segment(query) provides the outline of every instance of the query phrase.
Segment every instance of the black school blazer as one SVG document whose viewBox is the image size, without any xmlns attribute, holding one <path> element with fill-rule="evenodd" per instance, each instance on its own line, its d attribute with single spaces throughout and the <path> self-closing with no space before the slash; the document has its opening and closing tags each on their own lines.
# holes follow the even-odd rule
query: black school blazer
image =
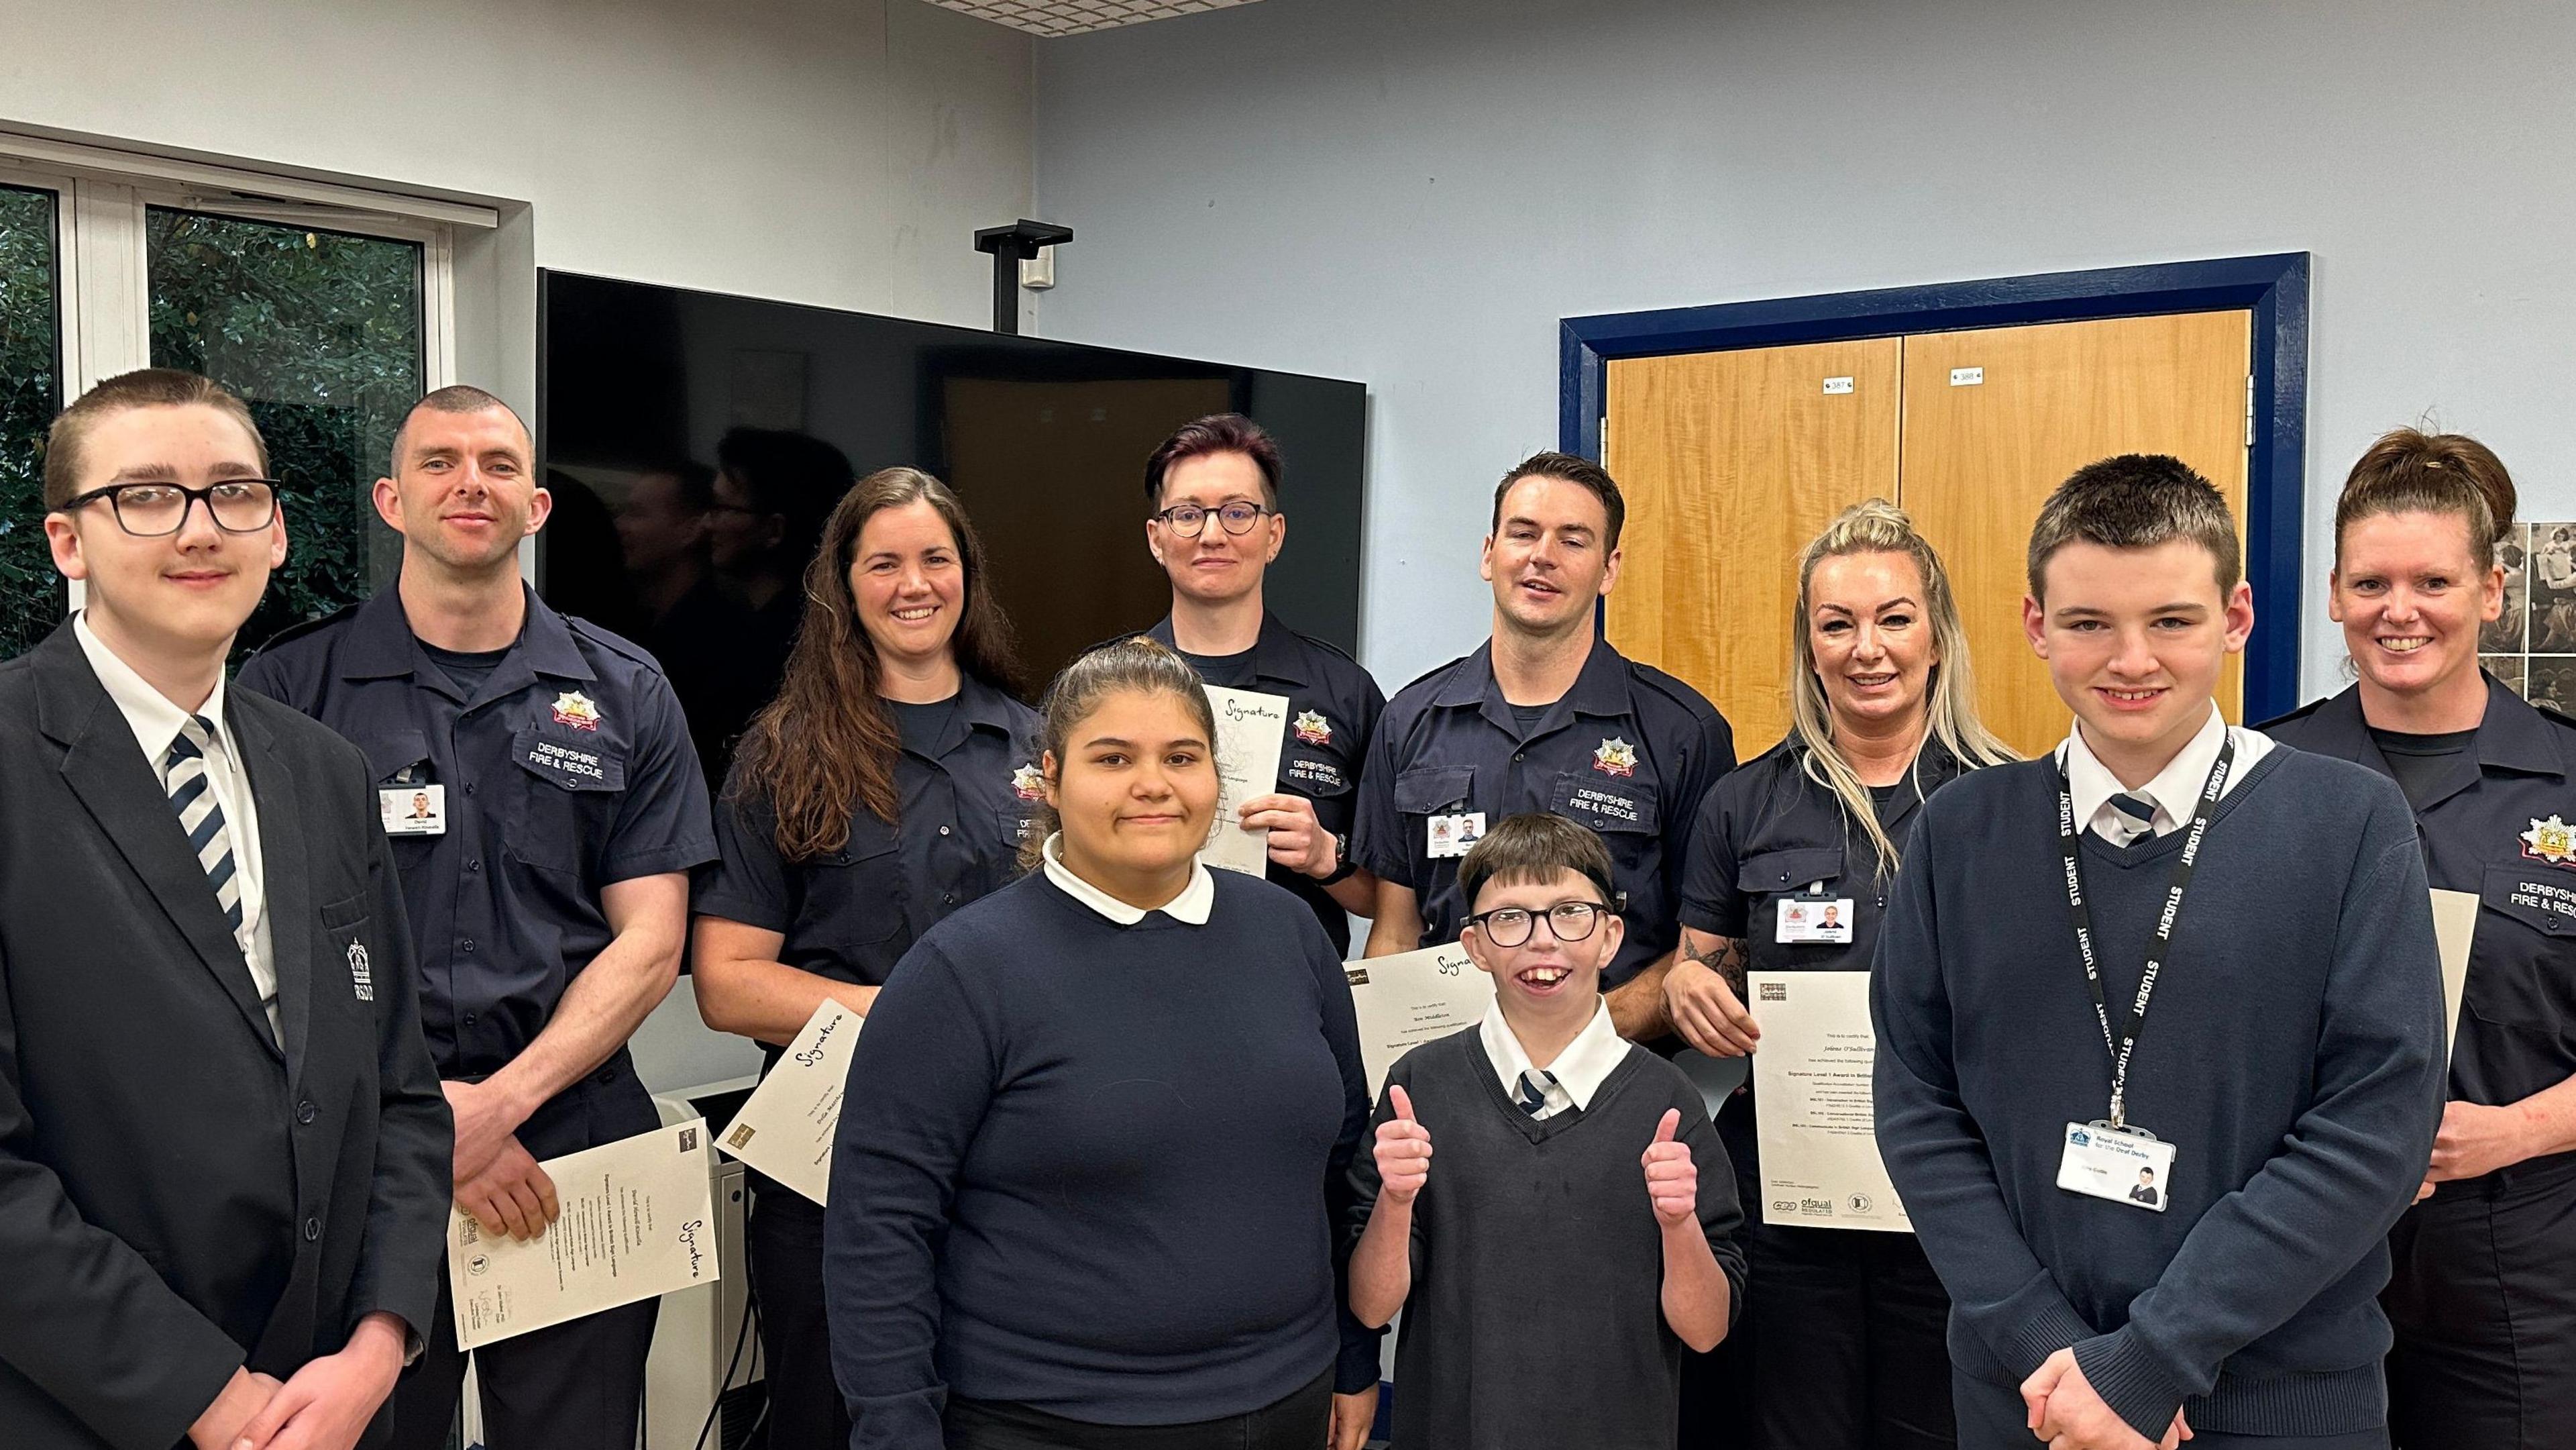
<svg viewBox="0 0 2576 1450">
<path fill-rule="evenodd" d="M 29 653 L 0 666 L 0 1446 L 159 1449 L 177 1444 L 239 1364 L 283 1378 L 313 1357 L 338 1350 L 364 1314 L 387 1309 L 424 1332 L 436 1302 L 450 1185 L 452 1122 L 419 1027 L 416 972 L 399 889 L 361 752 L 306 717 L 249 691 L 226 690 L 226 711 L 257 805 L 285 1050 L 278 1049 L 231 934 L 134 735 L 66 624 Z"/>
</svg>

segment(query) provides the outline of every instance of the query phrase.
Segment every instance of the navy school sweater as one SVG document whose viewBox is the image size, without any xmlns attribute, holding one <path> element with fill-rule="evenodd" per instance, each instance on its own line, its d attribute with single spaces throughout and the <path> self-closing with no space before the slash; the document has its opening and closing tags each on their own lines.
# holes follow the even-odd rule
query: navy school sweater
<svg viewBox="0 0 2576 1450">
<path fill-rule="evenodd" d="M 1344 969 L 1311 912 L 1292 894 L 1258 879 L 1217 871 L 1210 922 L 1195 928 L 1158 911 L 1120 927 L 1034 872 L 957 912 L 926 933 L 893 970 L 854 1050 L 836 1144 L 823 1250 L 835 1377 L 854 1410 L 853 1446 L 938 1450 L 945 1394 L 1022 1403 L 1079 1421 L 1137 1425 L 1180 1424 L 1255 1410 L 1304 1387 L 1343 1357 L 1341 1390 L 1375 1383 L 1375 1337 L 1338 1312 L 1334 1220 L 1369 1107 Z"/>
<path fill-rule="evenodd" d="M 2111 1068 L 2065 908 L 2054 763 L 2046 759 L 1977 771 L 1944 788 L 1925 805 L 1889 910 L 1875 964 L 1876 1108 L 1881 1148 L 1925 1250 L 1954 1300 L 1949 1347 L 1960 1370 L 1999 1386 L 2015 1386 L 2055 1350 L 2071 1346 L 2095 1391 L 2140 1434 L 2158 1439 L 2179 1406 L 2195 1428 L 2250 1434 L 2333 1434 L 2373 1428 L 2386 1418 L 2380 1363 L 2392 1336 L 2375 1298 L 2391 1273 L 2384 1237 L 2422 1182 L 2443 1101 L 2442 1002 L 2427 888 L 2411 815 L 2394 783 L 2349 763 L 2276 746 L 2217 805 L 2130 1068 L 2128 1120 L 2178 1147 L 2161 1215 L 2056 1188 L 2066 1125 L 2106 1116 Z M 2187 831 L 2116 847 L 2082 836 L 2085 881 L 2116 1031 L 2141 978 L 2144 952 Z"/>
</svg>

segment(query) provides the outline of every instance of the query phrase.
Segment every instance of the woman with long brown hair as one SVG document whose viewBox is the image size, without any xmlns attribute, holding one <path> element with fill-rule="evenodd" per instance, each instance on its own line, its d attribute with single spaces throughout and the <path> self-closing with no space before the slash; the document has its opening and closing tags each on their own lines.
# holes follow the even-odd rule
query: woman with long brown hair
<svg viewBox="0 0 2576 1450">
<path fill-rule="evenodd" d="M 1017 699 L 1011 628 L 986 586 L 980 544 L 955 495 L 932 476 L 895 467 L 862 478 L 835 507 L 804 580 L 805 610 L 778 697 L 752 719 L 716 813 L 720 860 L 698 882 L 693 947 L 696 1000 L 709 1026 L 759 1041 L 770 1066 L 825 999 L 862 1014 L 910 944 L 948 913 L 1008 882 L 1038 801 L 1038 716 Z M 850 1427 L 833 1383 L 821 1291 L 822 1208 L 756 1172 L 747 1249 L 760 1305 L 773 1445 L 845 1445 Z"/>
<path fill-rule="evenodd" d="M 2513 528 L 2517 494 L 2502 461 L 2474 438 L 2401 428 L 2379 438 L 2354 465 L 2337 503 L 2329 602 L 2358 679 L 2343 692 L 2261 727 L 2285 744 L 2354 761 L 2395 779 L 2413 807 L 2431 886 L 2478 897 L 2463 1006 L 2452 1045 L 2448 1098 L 2420 1198 L 2391 1233 L 2392 1278 L 2381 1298 L 2396 1334 L 2387 1362 L 2390 1427 L 2399 1446 L 2465 1450 L 2525 1450 L 2576 1445 L 2576 1147 L 2576 865 L 2567 819 L 2576 816 L 2576 719 L 2526 702 L 2479 666 L 2481 631 L 2500 617 L 2507 591 L 2497 546 Z"/>
</svg>

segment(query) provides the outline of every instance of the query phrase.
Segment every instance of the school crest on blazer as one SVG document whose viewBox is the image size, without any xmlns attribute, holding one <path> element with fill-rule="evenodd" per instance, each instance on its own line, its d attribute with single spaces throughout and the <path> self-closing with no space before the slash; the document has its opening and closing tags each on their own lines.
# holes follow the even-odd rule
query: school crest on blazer
<svg viewBox="0 0 2576 1450">
<path fill-rule="evenodd" d="M 362 942 L 352 940 L 347 949 L 347 960 L 356 999 L 363 1002 L 372 1002 L 374 998 L 369 952 Z"/>
</svg>

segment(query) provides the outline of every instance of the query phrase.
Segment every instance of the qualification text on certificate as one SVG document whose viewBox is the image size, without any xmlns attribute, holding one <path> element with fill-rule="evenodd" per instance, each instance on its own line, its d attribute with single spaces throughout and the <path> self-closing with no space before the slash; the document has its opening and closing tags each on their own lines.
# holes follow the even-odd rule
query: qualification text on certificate
<svg viewBox="0 0 2576 1450">
<path fill-rule="evenodd" d="M 1268 862 L 1267 829 L 1247 829 L 1240 824 L 1239 807 L 1246 800 L 1276 792 L 1290 703 L 1287 697 L 1256 691 L 1205 685 L 1216 723 L 1215 758 L 1220 780 L 1220 792 L 1209 839 L 1199 858 L 1204 865 L 1258 876 L 1266 873 Z"/>
<path fill-rule="evenodd" d="M 694 1120 L 543 1162 L 559 1196 L 560 1217 L 537 1238 L 526 1242 L 484 1232 L 471 1214 L 456 1209 L 451 1222 L 448 1261 L 458 1346 L 466 1351 L 583 1316 L 713 1281 L 719 1277 L 705 1124 Z"/>
<path fill-rule="evenodd" d="M 1876 1044 L 1868 1005 L 1869 973 L 1860 971 L 1753 972 L 1748 983 L 1762 1036 L 1752 1060 L 1765 1223 L 1910 1232 L 1912 1228 L 1876 1146 L 1872 1077 Z"/>
<path fill-rule="evenodd" d="M 719 1149 L 819 1205 L 826 1202 L 832 1152 L 852 1050 L 865 1018 L 826 998 L 730 1122 L 716 1144 Z"/>
<path fill-rule="evenodd" d="M 1416 1045 L 1478 1024 L 1496 995 L 1492 977 L 1474 965 L 1463 945 L 1452 944 L 1345 964 L 1356 1011 L 1362 1058 L 1373 1102 L 1382 1094 L 1386 1076 L 1397 1059 Z"/>
</svg>

